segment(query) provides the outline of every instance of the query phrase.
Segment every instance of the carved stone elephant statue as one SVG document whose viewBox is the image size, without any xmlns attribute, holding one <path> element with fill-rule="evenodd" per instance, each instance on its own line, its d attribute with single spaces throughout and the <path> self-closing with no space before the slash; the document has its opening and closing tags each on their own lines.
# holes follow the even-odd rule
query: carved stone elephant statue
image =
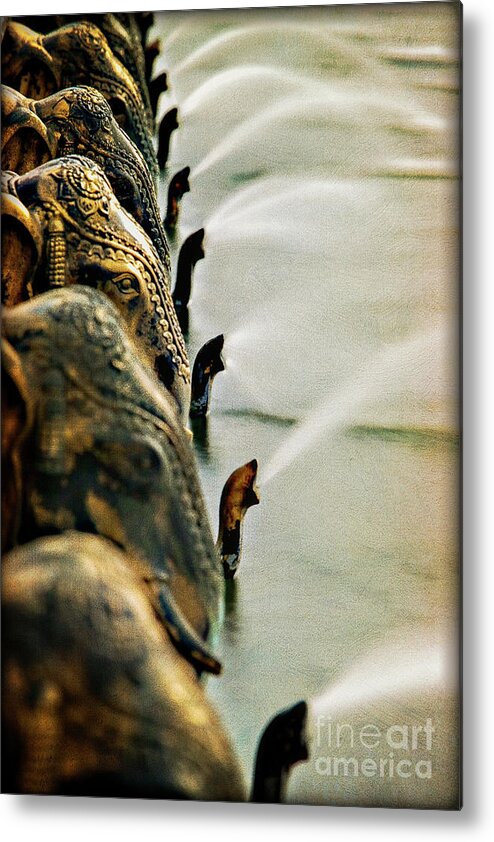
<svg viewBox="0 0 494 842">
<path fill-rule="evenodd" d="M 64 89 L 42 100 L 29 99 L 8 86 L 2 86 L 2 169 L 24 174 L 50 160 L 70 154 L 78 154 L 89 157 L 103 169 L 120 203 L 142 226 L 151 238 L 161 260 L 170 273 L 170 254 L 157 203 L 155 190 L 145 161 L 141 153 L 117 123 L 105 98 L 95 89 L 83 86 Z"/>
<path fill-rule="evenodd" d="M 213 800 L 246 800 L 241 771 L 223 726 L 190 665 L 177 652 L 160 625 L 140 581 L 127 555 L 110 541 L 91 535 L 70 531 L 65 534 L 37 539 L 4 556 L 2 575 L 3 766 L 2 783 L 3 792 Z"/>
<path fill-rule="evenodd" d="M 12 305 L 26 298 L 25 289 L 30 283 L 34 295 L 51 288 L 77 283 L 101 289 L 114 302 L 126 321 L 131 336 L 166 388 L 176 399 L 185 419 L 190 401 L 190 371 L 186 349 L 170 292 L 170 276 L 166 266 L 162 264 L 148 236 L 118 202 L 104 173 L 93 161 L 77 156 L 68 156 L 48 163 L 22 176 L 4 172 L 4 189 L 29 211 L 29 241 L 42 241 L 42 249 L 32 266 L 26 267 L 24 277 L 17 269 L 10 273 L 9 242 L 4 243 L 5 263 L 8 283 L 4 283 L 3 300 Z M 8 216 L 13 203 L 7 199 L 3 213 Z M 18 212 L 15 230 L 22 229 L 22 218 Z M 11 248 L 18 251 L 14 234 Z"/>
<path fill-rule="evenodd" d="M 148 90 L 145 77 L 145 61 L 140 29 L 133 14 L 120 15 L 111 13 L 85 14 L 53 15 L 43 15 L 14 18 L 15 21 L 41 34 L 46 34 L 70 23 L 88 22 L 98 27 L 105 37 L 112 52 L 137 82 L 147 108 L 150 106 Z"/>
<path fill-rule="evenodd" d="M 150 108 L 146 104 L 136 83 L 128 71 L 113 53 L 102 31 L 95 25 L 89 22 L 72 23 L 45 35 L 39 34 L 18 23 L 10 21 L 6 27 L 2 47 L 2 82 L 18 90 L 26 96 L 35 99 L 42 99 L 64 88 L 76 85 L 87 85 L 98 89 L 107 100 L 118 122 L 141 151 L 154 179 L 158 179 L 158 165 L 152 141 L 154 121 Z"/>
<path fill-rule="evenodd" d="M 173 399 L 159 387 L 147 366 L 142 364 L 115 308 L 104 294 L 80 285 L 45 293 L 15 307 L 3 309 L 4 354 L 3 487 L 3 538 L 5 551 L 42 536 L 72 530 L 97 534 L 110 540 L 127 554 L 175 648 L 198 669 L 218 673 L 221 667 L 204 644 L 214 634 L 222 613 L 224 585 L 221 563 L 212 537 L 191 443 L 181 423 Z"/>
</svg>

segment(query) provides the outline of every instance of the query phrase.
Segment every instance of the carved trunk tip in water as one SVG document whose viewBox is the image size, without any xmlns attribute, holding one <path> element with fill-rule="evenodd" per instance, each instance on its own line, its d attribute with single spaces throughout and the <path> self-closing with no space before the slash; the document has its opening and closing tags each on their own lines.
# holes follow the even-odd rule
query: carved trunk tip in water
<svg viewBox="0 0 494 842">
<path fill-rule="evenodd" d="M 149 82 L 148 86 L 149 98 L 153 116 L 156 117 L 159 98 L 161 94 L 168 90 L 167 76 L 166 72 L 163 72 Z"/>
<path fill-rule="evenodd" d="M 145 76 L 146 82 L 149 86 L 151 80 L 154 62 L 160 53 L 161 49 L 159 39 L 156 39 L 149 44 L 145 46 L 144 50 L 145 70 Z"/>
<path fill-rule="evenodd" d="M 159 168 L 164 171 L 168 158 L 171 135 L 179 126 L 178 117 L 178 111 L 175 106 L 165 114 L 161 121 L 158 131 L 158 148 L 157 157 Z M 157 77 L 156 81 L 162 77 Z"/>
<path fill-rule="evenodd" d="M 148 31 L 153 26 L 154 22 L 154 12 L 137 12 L 133 14 L 141 35 L 141 39 L 143 48 L 144 48 L 146 44 Z"/>
<path fill-rule="evenodd" d="M 175 174 L 171 180 L 169 185 L 168 192 L 167 213 L 164 222 L 166 233 L 173 233 L 177 224 L 179 212 L 179 203 L 185 193 L 190 192 L 189 176 L 190 174 L 190 167 L 187 166 Z"/>
<path fill-rule="evenodd" d="M 256 459 L 236 469 L 230 476 L 224 486 L 221 497 L 219 515 L 219 531 L 217 543 L 217 547 L 221 557 L 224 573 L 226 579 L 233 579 L 239 566 L 242 546 L 242 536 L 243 522 L 247 509 L 260 502 L 258 487 L 254 484 L 257 476 L 258 464 Z"/>
<path fill-rule="evenodd" d="M 289 774 L 293 766 L 300 762 L 308 761 L 309 755 L 305 731 L 307 719 L 307 705 L 305 701 L 301 701 L 290 708 L 279 713 L 268 723 L 261 736 L 257 751 L 252 794 L 251 801 L 261 803 L 279 803 L 285 800 Z"/>
<path fill-rule="evenodd" d="M 205 254 L 203 241 L 205 232 L 203 227 L 186 238 L 181 247 L 178 259 L 176 283 L 172 295 L 173 300 L 178 320 L 181 328 L 185 334 L 188 330 L 189 323 L 188 314 L 188 305 L 191 293 L 192 279 L 193 270 L 197 262 L 204 258 Z"/>
<path fill-rule="evenodd" d="M 192 284 L 192 277 L 195 265 L 200 260 L 204 258 L 205 254 L 203 241 L 205 233 L 203 227 L 186 238 L 181 247 L 178 259 L 176 282 L 172 296 L 178 320 L 184 336 L 188 333 L 189 323 L 188 303 L 190 299 Z M 217 370 L 223 370 L 223 366 Z"/>
<path fill-rule="evenodd" d="M 208 413 L 212 384 L 217 373 L 225 370 L 225 365 L 221 354 L 224 343 L 224 336 L 220 334 L 203 345 L 197 355 L 193 367 L 191 393 L 190 419 L 204 418 Z"/>
</svg>

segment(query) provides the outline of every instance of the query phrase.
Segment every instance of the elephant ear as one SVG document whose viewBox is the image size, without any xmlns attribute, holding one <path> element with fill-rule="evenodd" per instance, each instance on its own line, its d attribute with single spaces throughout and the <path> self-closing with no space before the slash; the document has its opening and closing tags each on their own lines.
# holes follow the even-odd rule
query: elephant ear
<svg viewBox="0 0 494 842">
<path fill-rule="evenodd" d="M 23 451 L 29 432 L 33 427 L 34 407 L 20 358 L 12 345 L 3 337 L 1 343 L 2 369 L 2 428 L 1 432 L 2 454 L 2 552 L 16 545 L 22 504 Z"/>
<path fill-rule="evenodd" d="M 2 43 L 2 78 L 4 83 L 20 91 L 23 95 L 36 99 L 44 98 L 58 89 L 53 59 L 43 45 L 43 38 L 39 34 L 17 22 L 9 21 L 5 31 Z"/>
<path fill-rule="evenodd" d="M 15 305 L 32 297 L 32 284 L 40 258 L 42 254 L 43 242 L 41 229 L 38 223 L 16 195 L 9 193 L 2 193 L 1 204 L 2 226 L 2 303 L 9 306 Z"/>
<path fill-rule="evenodd" d="M 38 115 L 29 108 L 29 101 L 18 92 L 6 86 L 2 86 L 2 169 L 16 172 L 21 175 L 52 159 L 47 129 Z"/>
</svg>

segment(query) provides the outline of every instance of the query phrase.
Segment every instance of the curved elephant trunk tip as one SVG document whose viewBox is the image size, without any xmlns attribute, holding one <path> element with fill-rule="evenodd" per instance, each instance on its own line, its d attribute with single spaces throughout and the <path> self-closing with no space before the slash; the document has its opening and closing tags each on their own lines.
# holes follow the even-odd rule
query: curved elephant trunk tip
<svg viewBox="0 0 494 842">
<path fill-rule="evenodd" d="M 141 42 L 144 49 L 146 44 L 147 36 L 149 30 L 154 24 L 154 19 L 155 17 L 154 12 L 135 12 L 134 15 L 137 25 L 141 35 Z"/>
<path fill-rule="evenodd" d="M 168 90 L 168 81 L 166 72 L 162 72 L 150 81 L 148 85 L 149 98 L 153 116 L 156 117 L 159 99 L 160 95 Z"/>
<path fill-rule="evenodd" d="M 153 66 L 156 59 L 160 53 L 161 50 L 159 38 L 155 40 L 145 46 L 144 50 L 145 70 L 145 75 L 146 83 L 149 85 L 152 76 Z"/>
<path fill-rule="evenodd" d="M 194 268 L 197 262 L 205 257 L 204 242 L 205 231 L 203 227 L 186 238 L 181 247 L 178 260 L 176 281 L 172 296 L 178 320 L 183 332 L 187 332 L 188 328 L 188 305 L 190 298 L 192 287 L 192 277 Z"/>
<path fill-rule="evenodd" d="M 191 419 L 204 418 L 208 412 L 213 380 L 217 374 L 226 369 L 222 354 L 224 343 L 224 335 L 220 334 L 203 345 L 197 355 L 193 366 L 191 388 L 191 401 L 189 414 Z"/>
<path fill-rule="evenodd" d="M 258 465 L 257 460 L 253 459 L 233 472 L 225 483 L 221 496 L 219 514 L 219 529 L 217 547 L 222 561 L 225 578 L 229 580 L 233 579 L 239 566 L 241 556 L 243 532 L 243 523 L 247 509 L 260 502 L 259 491 L 256 484 Z"/>
<path fill-rule="evenodd" d="M 178 220 L 179 210 L 179 204 L 184 194 L 190 191 L 189 177 L 191 168 L 187 166 L 175 174 L 171 180 L 169 185 L 168 192 L 167 211 L 164 223 L 165 228 L 168 233 L 174 232 Z"/>
<path fill-rule="evenodd" d="M 158 131 L 158 147 L 157 158 L 160 169 L 164 170 L 168 160 L 169 150 L 172 133 L 179 127 L 178 114 L 178 110 L 175 106 L 165 114 L 161 121 Z"/>
<path fill-rule="evenodd" d="M 267 725 L 261 735 L 256 756 L 254 776 L 251 801 L 261 803 L 282 803 L 285 799 L 289 775 L 293 766 L 309 759 L 306 731 L 308 709 L 306 701 L 300 701 L 291 707 L 278 713 Z"/>
</svg>

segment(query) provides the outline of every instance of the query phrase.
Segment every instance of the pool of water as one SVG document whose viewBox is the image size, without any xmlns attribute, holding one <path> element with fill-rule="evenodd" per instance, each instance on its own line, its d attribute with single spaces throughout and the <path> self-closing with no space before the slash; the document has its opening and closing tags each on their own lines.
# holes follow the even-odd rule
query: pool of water
<svg viewBox="0 0 494 842">
<path fill-rule="evenodd" d="M 177 104 L 181 125 L 172 138 L 169 173 L 191 166 L 191 192 L 184 197 L 174 251 L 187 234 L 204 226 L 206 257 L 196 267 L 191 305 L 190 355 L 216 334 L 224 332 L 227 369 L 215 381 L 206 441 L 196 442 L 200 473 L 214 525 L 223 482 L 236 466 L 257 457 L 262 503 L 246 515 L 242 564 L 234 587 L 229 590 L 218 649 L 225 666 L 223 678 L 209 682 L 209 690 L 231 733 L 249 779 L 260 729 L 276 711 L 302 698 L 309 700 L 312 760 L 294 770 L 289 789 L 290 802 L 449 806 L 457 791 L 457 708 L 456 643 L 458 612 L 458 100 L 457 12 L 447 4 L 162 13 L 154 25 L 164 47 L 155 70 L 167 68 L 170 89 L 160 104 L 160 113 Z M 375 748 L 388 761 L 381 776 L 323 774 L 326 748 L 320 732 L 331 721 L 356 729 L 370 722 L 384 734 L 393 725 L 421 726 L 429 717 L 435 729 L 431 747 L 420 741 L 411 759 L 433 762 L 431 777 L 391 775 L 389 743 Z"/>
</svg>

